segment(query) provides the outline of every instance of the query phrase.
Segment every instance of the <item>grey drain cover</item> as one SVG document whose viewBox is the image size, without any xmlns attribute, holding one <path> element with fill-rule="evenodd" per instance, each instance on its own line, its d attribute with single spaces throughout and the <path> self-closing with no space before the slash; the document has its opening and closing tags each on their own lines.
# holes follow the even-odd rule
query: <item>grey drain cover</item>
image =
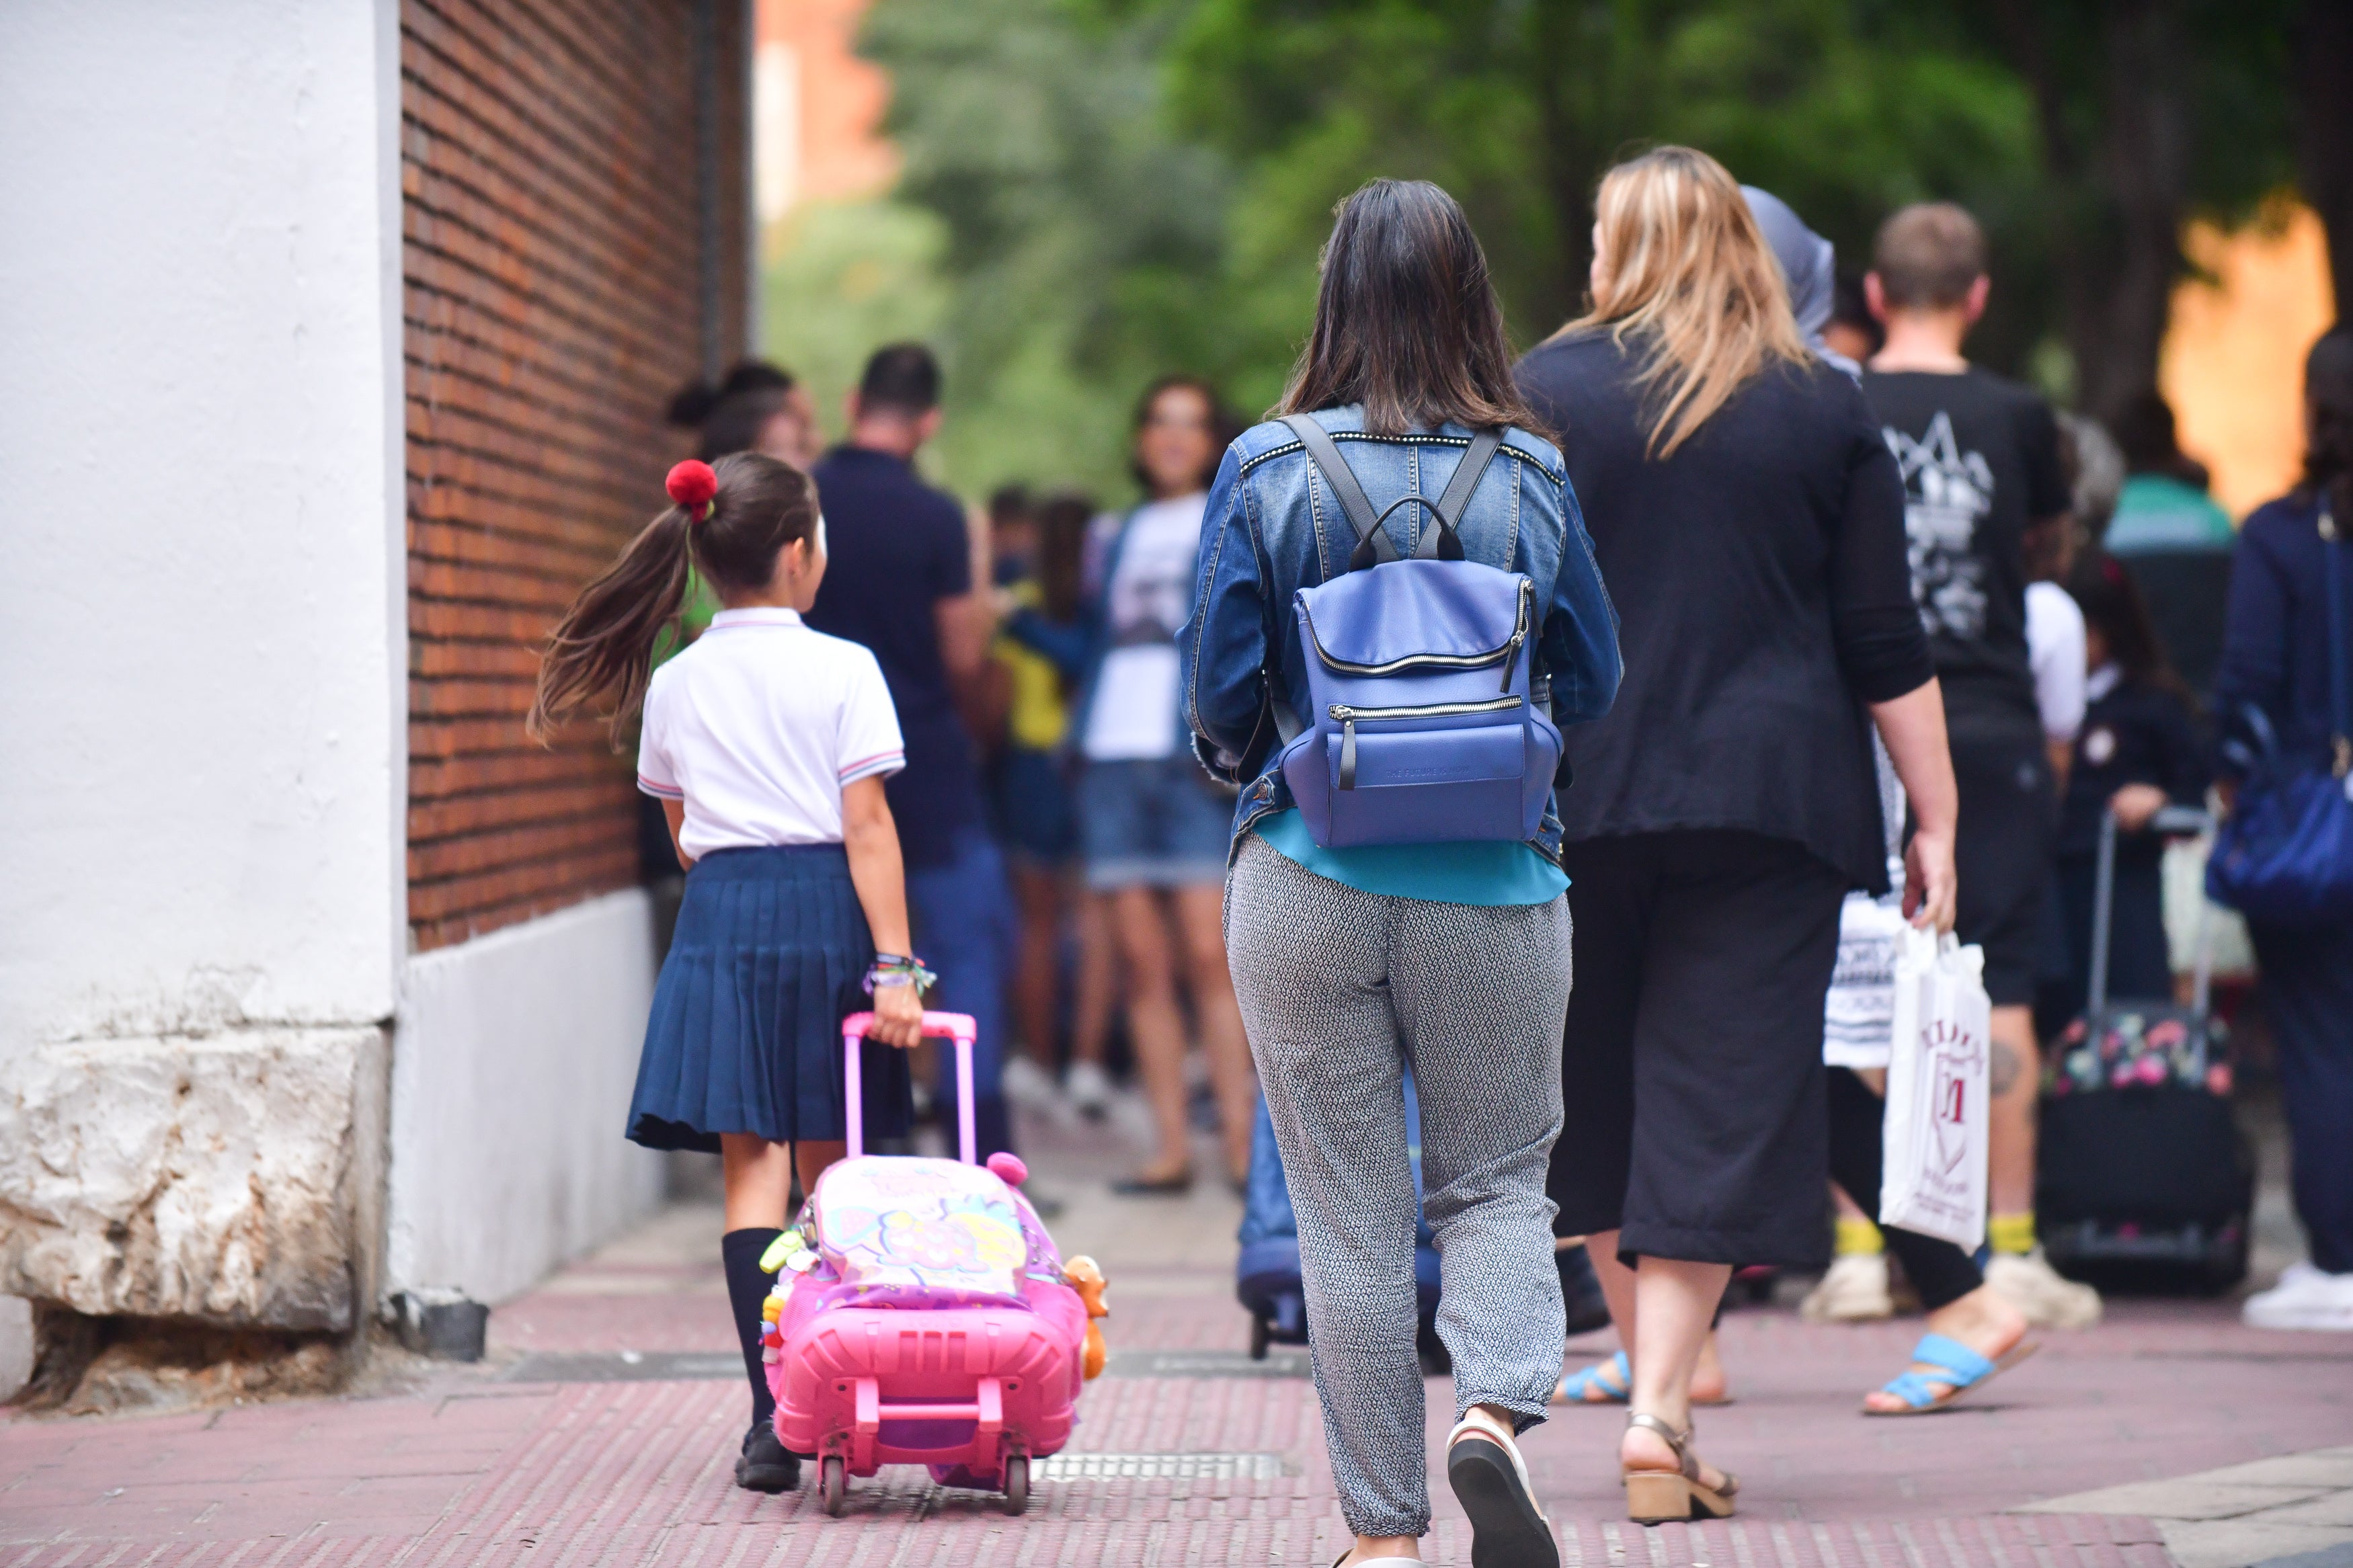
<svg viewBox="0 0 2353 1568">
<path fill-rule="evenodd" d="M 744 1368 L 740 1352 L 535 1352 L 527 1354 L 500 1373 L 500 1381 L 510 1383 L 593 1383 L 743 1379 Z"/>
<path fill-rule="evenodd" d="M 1272 1453 L 1223 1452 L 1168 1453 L 1064 1453 L 1036 1461 L 1035 1479 L 1043 1481 L 1115 1480 L 1156 1479 L 1228 1480 L 1264 1480 L 1279 1479 L 1286 1473 L 1281 1454 Z"/>
</svg>

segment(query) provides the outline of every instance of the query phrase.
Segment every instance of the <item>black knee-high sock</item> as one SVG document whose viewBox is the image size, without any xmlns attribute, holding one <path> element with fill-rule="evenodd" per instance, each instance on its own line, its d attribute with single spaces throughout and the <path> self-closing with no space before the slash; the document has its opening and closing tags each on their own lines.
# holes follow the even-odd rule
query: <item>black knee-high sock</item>
<svg viewBox="0 0 2353 1568">
<path fill-rule="evenodd" d="M 765 1424 L 773 1417 L 775 1404 L 765 1374 L 761 1341 L 765 1325 L 763 1311 L 774 1278 L 761 1270 L 758 1260 L 782 1231 L 770 1227 L 752 1227 L 727 1231 L 722 1237 L 722 1251 L 728 1292 L 741 1342 L 746 1374 L 752 1388 L 754 1423 Z"/>
</svg>

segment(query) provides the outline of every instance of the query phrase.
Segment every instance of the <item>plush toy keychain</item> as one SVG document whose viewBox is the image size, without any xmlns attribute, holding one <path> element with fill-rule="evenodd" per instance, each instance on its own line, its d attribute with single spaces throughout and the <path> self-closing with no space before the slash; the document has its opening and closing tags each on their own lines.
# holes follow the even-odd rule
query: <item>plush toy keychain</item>
<svg viewBox="0 0 2353 1568">
<path fill-rule="evenodd" d="M 1108 1316 L 1109 1310 L 1103 1300 L 1108 1281 L 1092 1258 L 1082 1255 L 1068 1259 L 1064 1266 L 1064 1279 L 1079 1295 L 1086 1310 L 1088 1320 L 1083 1352 L 1082 1370 L 1084 1378 L 1090 1381 L 1102 1373 L 1107 1359 L 1107 1345 L 1097 1321 Z"/>
</svg>

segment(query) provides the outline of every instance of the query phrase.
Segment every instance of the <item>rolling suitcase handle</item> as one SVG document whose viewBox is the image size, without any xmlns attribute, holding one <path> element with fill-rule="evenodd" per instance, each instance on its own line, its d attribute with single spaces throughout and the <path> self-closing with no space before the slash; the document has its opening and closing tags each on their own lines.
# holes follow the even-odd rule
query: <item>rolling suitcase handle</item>
<svg viewBox="0 0 2353 1568">
<path fill-rule="evenodd" d="M 960 1156 L 962 1163 L 976 1164 L 976 1144 L 972 1058 L 977 1030 L 974 1017 L 965 1015 L 926 1010 L 922 1017 L 924 1036 L 952 1037 L 955 1048 Z M 862 1156 L 862 1124 L 861 1043 L 875 1016 L 871 1011 L 849 1015 L 843 1021 L 845 1064 L 845 1126 L 848 1158 Z"/>
<path fill-rule="evenodd" d="M 2105 1011 L 2112 933 L 2115 861 L 2119 826 L 2112 809 L 2103 811 L 2097 853 L 2086 1017 L 2096 1021 Z M 2201 1020 L 2207 1016 L 2211 993 L 2211 947 L 2207 902 L 2201 891 L 2194 942 L 2194 1012 Z M 2211 830 L 2212 816 L 2196 807 L 2168 805 L 2158 810 L 2150 819 L 2148 828 L 2167 837 L 2196 837 Z"/>
</svg>

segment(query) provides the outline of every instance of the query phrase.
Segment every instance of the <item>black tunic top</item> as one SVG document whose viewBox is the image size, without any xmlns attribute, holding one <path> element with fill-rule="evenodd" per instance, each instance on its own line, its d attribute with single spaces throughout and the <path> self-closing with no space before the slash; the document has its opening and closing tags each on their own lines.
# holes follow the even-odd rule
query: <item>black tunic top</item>
<svg viewBox="0 0 2353 1568">
<path fill-rule="evenodd" d="M 1520 363 L 1520 388 L 1558 432 L 1570 479 L 1620 621 L 1625 678 L 1610 714 L 1566 736 L 1575 782 L 1560 804 L 1570 841 L 1675 829 L 1736 828 L 1799 842 L 1864 889 L 1885 889 L 1883 837 L 1862 703 L 1894 700 L 1925 684 L 1934 673 L 1926 636 L 1913 601 L 1905 546 L 1904 493 L 1894 458 L 1853 381 L 1820 363 L 1769 369 L 1745 385 L 1668 459 L 1646 456 L 1650 427 L 1636 384 L 1640 348 L 1595 332 L 1546 342 Z"/>
</svg>

